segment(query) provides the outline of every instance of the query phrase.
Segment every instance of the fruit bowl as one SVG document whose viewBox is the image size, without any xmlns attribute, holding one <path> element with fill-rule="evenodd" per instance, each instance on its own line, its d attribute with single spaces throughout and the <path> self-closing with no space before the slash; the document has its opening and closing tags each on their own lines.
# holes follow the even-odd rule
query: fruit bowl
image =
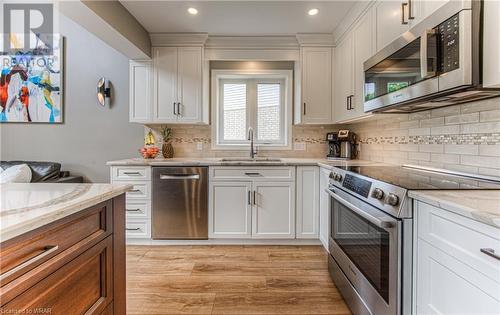
<svg viewBox="0 0 500 315">
<path fill-rule="evenodd" d="M 146 146 L 140 149 L 139 150 L 139 151 L 144 159 L 152 159 L 156 158 L 160 150 L 157 147 L 153 146 Z"/>
</svg>

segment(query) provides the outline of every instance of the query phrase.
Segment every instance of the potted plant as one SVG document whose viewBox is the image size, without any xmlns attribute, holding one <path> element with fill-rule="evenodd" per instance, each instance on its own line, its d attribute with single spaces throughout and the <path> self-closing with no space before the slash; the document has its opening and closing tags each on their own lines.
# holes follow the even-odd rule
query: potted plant
<svg viewBox="0 0 500 315">
<path fill-rule="evenodd" d="M 162 125 L 160 129 L 161 135 L 163 140 L 162 149 L 162 153 L 163 157 L 167 159 L 169 158 L 173 158 L 174 154 L 174 150 L 171 142 L 172 140 L 172 129 L 167 126 L 168 125 Z"/>
</svg>

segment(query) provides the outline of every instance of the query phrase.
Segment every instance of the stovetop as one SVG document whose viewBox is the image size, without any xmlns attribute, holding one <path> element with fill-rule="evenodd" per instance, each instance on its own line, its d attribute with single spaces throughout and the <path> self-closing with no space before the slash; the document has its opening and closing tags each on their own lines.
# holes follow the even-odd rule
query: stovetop
<svg viewBox="0 0 500 315">
<path fill-rule="evenodd" d="M 500 180 L 497 182 L 486 180 L 436 172 L 430 171 L 419 170 L 402 166 L 380 166 L 349 166 L 345 167 L 339 166 L 337 168 L 350 172 L 362 175 L 366 177 L 371 178 L 409 190 L 471 190 L 494 189 L 500 189 Z"/>
</svg>

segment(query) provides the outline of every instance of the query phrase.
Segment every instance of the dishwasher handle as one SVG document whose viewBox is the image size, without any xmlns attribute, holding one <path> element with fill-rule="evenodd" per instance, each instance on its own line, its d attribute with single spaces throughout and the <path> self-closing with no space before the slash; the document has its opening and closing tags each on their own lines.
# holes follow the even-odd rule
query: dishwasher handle
<svg viewBox="0 0 500 315">
<path fill-rule="evenodd" d="M 181 173 L 177 174 L 173 173 L 175 174 L 160 174 L 160 179 L 163 180 L 198 180 L 200 179 L 200 175 L 198 174 L 185 174 Z"/>
</svg>

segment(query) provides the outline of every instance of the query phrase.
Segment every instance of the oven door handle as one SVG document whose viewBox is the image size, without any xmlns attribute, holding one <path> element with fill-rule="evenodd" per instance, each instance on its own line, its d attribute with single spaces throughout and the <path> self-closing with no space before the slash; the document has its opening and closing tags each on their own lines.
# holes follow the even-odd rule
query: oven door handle
<svg viewBox="0 0 500 315">
<path fill-rule="evenodd" d="M 392 221 L 388 221 L 382 220 L 371 215 L 357 207 L 328 189 L 324 190 L 333 198 L 346 206 L 351 210 L 362 217 L 370 222 L 380 228 L 387 229 L 394 228 L 395 224 L 393 222 L 397 220 Z"/>
</svg>

